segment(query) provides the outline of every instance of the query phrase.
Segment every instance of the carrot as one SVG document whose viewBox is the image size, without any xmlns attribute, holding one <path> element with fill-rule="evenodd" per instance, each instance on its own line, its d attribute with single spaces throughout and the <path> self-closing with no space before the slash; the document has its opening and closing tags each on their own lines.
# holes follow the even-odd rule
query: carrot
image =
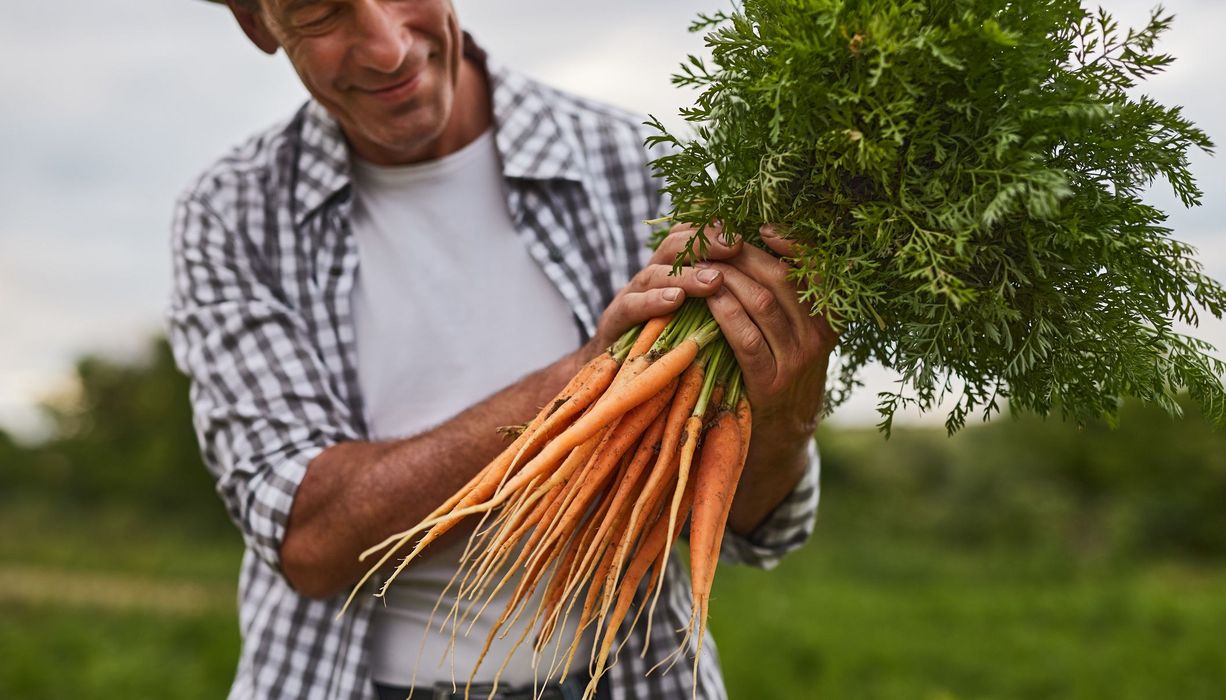
<svg viewBox="0 0 1226 700">
<path fill-rule="evenodd" d="M 529 558 L 537 548 L 536 544 L 544 535 L 544 528 L 539 526 L 540 522 L 552 518 L 565 504 L 568 495 L 581 485 L 575 480 L 551 492 L 549 505 L 543 509 L 533 510 L 525 504 L 531 494 L 526 493 L 518 513 L 524 515 L 524 520 L 517 530 L 521 533 L 526 532 L 527 528 L 536 526 L 527 543 L 522 549 L 515 562 L 500 580 L 481 609 L 483 611 L 493 597 L 521 567 L 527 561 L 528 575 L 522 578 L 507 609 L 515 607 L 535 589 L 542 565 Z M 581 464 L 589 461 L 601 443 L 607 438 L 608 429 L 601 431 L 575 449 L 567 458 L 564 464 Z M 506 551 L 515 544 L 513 538 L 507 538 L 498 545 Z"/>
<path fill-rule="evenodd" d="M 607 659 L 614 638 L 621 623 L 625 618 L 640 582 L 666 546 L 669 533 L 668 521 L 661 513 L 631 559 L 619 585 L 616 605 L 611 614 L 606 617 L 604 631 L 598 649 L 594 650 L 595 669 L 591 679 L 583 694 L 585 700 L 594 696 L 598 682 L 605 672 Z M 693 482 L 683 493 L 679 511 L 684 515 L 688 515 L 694 492 Z M 674 539 L 677 533 L 673 533 Z"/>
<path fill-rule="evenodd" d="M 694 359 L 700 347 L 698 340 L 687 338 L 658 359 L 632 382 L 610 389 L 600 401 L 548 444 L 496 494 L 483 502 L 471 503 L 472 494 L 461 501 L 452 512 L 434 519 L 424 521 L 403 534 L 401 542 L 387 553 L 375 568 L 380 566 L 395 553 L 401 545 L 418 532 L 429 530 L 394 570 L 379 593 L 384 591 L 423 548 L 451 529 L 463 517 L 488 511 L 500 505 L 529 482 L 548 476 L 542 484 L 536 487 L 536 495 L 546 493 L 571 476 L 578 465 L 566 465 L 550 472 L 574 448 L 616 419 L 654 396 L 665 386 L 676 379 Z M 530 499 L 527 505 L 531 505 L 535 499 Z"/>
<path fill-rule="evenodd" d="M 628 461 L 620 471 L 614 482 L 617 486 L 602 499 L 601 511 L 586 525 L 582 547 L 583 557 L 568 574 L 561 600 L 569 600 L 564 614 L 568 617 L 574 605 L 578 602 L 577 592 L 584 584 L 604 580 L 612 561 L 613 549 L 609 537 L 612 530 L 618 529 L 628 516 L 632 497 L 643 484 L 647 463 L 652 461 L 658 449 L 659 440 L 663 432 L 666 417 L 662 411 L 644 434 Z M 563 669 L 569 669 L 585 628 L 590 621 L 595 598 L 601 587 L 592 583 L 589 588 L 582 607 L 576 636 L 569 648 L 563 663 Z"/>
<path fill-rule="evenodd" d="M 739 458 L 739 464 L 732 479 L 732 493 L 729 495 L 721 521 L 726 523 L 731 509 L 736 487 L 739 483 L 740 475 L 747 461 L 750 439 L 752 432 L 752 411 L 748 400 L 742 395 L 738 400 L 735 411 L 741 439 L 741 452 Z M 722 541 L 720 537 L 716 542 L 716 556 L 718 556 L 718 543 Z"/>
<path fill-rule="evenodd" d="M 580 629 L 585 628 L 595 617 L 597 600 L 603 598 L 602 594 L 612 577 L 611 570 L 618 550 L 610 546 L 605 546 L 604 553 L 597 566 L 593 569 L 588 591 L 580 616 Z"/>
<path fill-rule="evenodd" d="M 562 556 L 532 620 L 540 619 L 543 613 L 546 617 L 534 648 L 537 654 L 551 635 L 557 618 L 553 613 L 561 596 L 560 582 L 565 580 L 565 573 L 573 567 L 578 552 L 582 551 L 594 533 L 594 528 L 588 526 L 562 545 Z M 521 581 L 520 588 L 490 630 L 474 668 L 474 674 L 479 667 L 502 626 L 532 593 L 542 579 L 539 571 L 529 571 Z M 599 520 L 609 505 L 610 500 L 604 498 L 592 520 Z M 526 638 L 526 634 L 535 624 L 530 621 L 516 643 L 516 648 Z M 534 561 L 535 568 L 542 569 L 550 563 L 546 557 Z M 519 561 L 512 568 L 512 572 L 519 570 Z M 574 485 L 581 480 L 573 480 Z M 518 617 L 516 613 L 513 623 Z"/>
<path fill-rule="evenodd" d="M 498 533 L 482 555 L 484 568 L 499 560 L 500 556 L 506 553 L 531 529 L 541 521 L 551 521 L 564 505 L 567 495 L 578 486 L 568 483 L 561 488 L 555 489 L 542 498 L 546 499 L 535 508 L 527 508 L 527 501 L 531 494 L 526 492 L 510 506 L 508 516 Z M 607 435 L 608 431 L 602 431 L 571 452 L 564 463 L 580 463 L 589 461 Z M 544 534 L 537 529 L 530 537 L 528 549 Z M 522 555 L 516 562 L 516 567 L 524 560 Z"/>
<path fill-rule="evenodd" d="M 664 480 L 675 475 L 674 459 L 688 417 L 699 400 L 705 374 L 703 367 L 697 362 L 688 367 L 682 380 L 683 388 L 679 388 L 678 395 L 670 407 L 656 462 L 630 514 L 625 536 L 618 548 L 619 552 L 613 570 L 620 571 L 629 546 L 637 536 L 641 519 L 653 513 L 655 508 L 655 499 L 662 498 L 661 486 Z"/>
<path fill-rule="evenodd" d="M 616 418 L 656 395 L 663 387 L 676 378 L 692 363 L 700 348 L 698 341 L 688 338 L 656 360 L 631 382 L 609 389 L 599 402 L 550 443 L 506 485 L 508 490 L 521 489 L 524 483 L 544 472 L 571 448 Z M 544 487 L 551 488 L 564 479 L 569 477 L 570 473 L 559 470 L 551 475 Z M 446 517 L 472 514 L 457 511 Z"/>
<path fill-rule="evenodd" d="M 504 566 L 516 541 L 535 524 L 535 519 L 529 519 L 521 524 L 510 538 L 510 546 L 490 544 L 478 560 L 470 565 L 464 583 L 468 584 L 460 590 L 448 618 L 455 617 L 452 633 L 453 645 L 460 626 L 470 619 L 468 633 L 489 604 L 510 579 L 524 570 L 521 565 L 528 552 L 521 550 L 515 561 L 504 573 L 490 591 L 489 587 L 492 579 Z M 563 489 L 555 489 L 545 510 L 558 508 Z M 512 607 L 523 593 L 523 579 L 512 596 Z M 459 611 L 464 597 L 470 601 L 462 616 Z M 530 566 L 524 579 L 531 581 L 536 574 Z M 520 513 L 526 516 L 531 514 L 533 510 L 520 508 Z M 505 539 L 505 529 L 499 533 L 500 539 Z M 475 575 L 475 580 L 469 585 L 468 578 Z M 478 607 L 478 601 L 484 597 L 485 601 Z M 522 500 L 527 500 L 529 494 L 525 493 Z"/>
<path fill-rule="evenodd" d="M 494 482 L 494 476 L 501 480 L 514 466 L 534 440 L 541 437 L 539 430 L 563 422 L 568 415 L 573 417 L 575 405 L 581 410 L 591 403 L 609 385 L 606 376 L 610 379 L 619 365 L 607 351 L 586 363 L 551 402 L 545 405 L 512 443 L 464 486 L 433 511 L 425 520 L 441 515 L 453 509 L 470 494 L 479 488 L 484 489 Z M 374 547 L 369 548 L 361 554 L 360 560 L 399 539 L 399 535 L 393 535 Z"/>
<path fill-rule="evenodd" d="M 614 430 L 610 432 L 588 465 L 571 480 L 581 483 L 581 487 L 556 521 L 549 524 L 546 539 L 541 546 L 545 552 L 554 550 L 554 542 L 578 530 L 578 525 L 594 500 L 604 492 L 617 467 L 628 468 L 623 457 L 637 444 L 644 433 L 649 431 L 672 399 L 677 383 L 675 379 L 654 397 L 627 413 Z M 536 645 L 538 652 L 548 641 L 557 622 L 565 595 L 574 587 L 570 583 L 578 551 L 585 551 L 592 538 L 585 532 L 583 536 L 572 540 L 574 548 L 581 548 L 567 555 L 567 563 L 557 571 L 548 591 L 547 617 Z M 600 510 L 584 530 L 591 530 L 593 537 L 611 500 L 606 497 Z"/>
<path fill-rule="evenodd" d="M 513 464 L 518 464 L 520 460 L 534 456 L 545 444 L 572 423 L 578 415 L 599 399 L 611 384 L 621 365 L 610 353 L 605 353 L 591 360 L 585 367 L 590 369 L 584 382 L 578 386 L 564 402 L 558 404 L 556 408 L 517 452 L 513 460 Z"/>
<path fill-rule="evenodd" d="M 555 522 L 549 524 L 550 537 L 556 538 L 559 533 L 568 533 L 598 494 L 603 491 L 619 462 L 663 412 L 672 399 L 678 381 L 674 379 L 649 400 L 628 412 L 613 430 L 609 432 L 602 446 L 597 450 L 589 464 L 584 467 L 581 480 L 583 485 L 565 511 Z"/>
<path fill-rule="evenodd" d="M 590 544 L 596 531 L 596 523 L 602 518 L 610 503 L 609 499 L 603 499 L 595 515 L 587 520 L 587 527 L 576 533 L 566 543 L 564 555 L 545 592 L 544 616 L 534 648 L 539 652 L 550 639 L 560 617 L 562 603 L 568 590 L 567 586 L 579 564 L 578 557 Z"/>
<path fill-rule="evenodd" d="M 579 576 L 571 585 L 571 589 L 589 578 L 593 566 L 597 564 L 609 544 L 608 540 L 612 531 L 621 526 L 629 515 L 629 510 L 633 503 L 630 499 L 641 490 L 648 463 L 654 459 L 659 449 L 659 443 L 664 431 L 666 415 L 661 413 L 644 435 L 625 471 L 617 481 L 617 485 L 611 498 L 611 504 L 585 552 L 579 566 Z M 683 390 L 683 386 L 678 386 L 678 396 Z M 682 383 L 686 380 L 683 374 Z"/>
<path fill-rule="evenodd" d="M 692 415 L 687 421 L 683 432 L 684 440 L 680 449 L 677 473 L 677 480 L 671 505 L 668 511 L 668 534 L 662 559 L 667 560 L 674 534 L 678 531 L 677 517 L 683 495 L 687 491 L 692 462 L 702 430 L 702 415 Z M 663 586 L 658 586 L 652 598 L 648 619 L 646 635 L 649 641 L 655 606 Z"/>
<path fill-rule="evenodd" d="M 646 354 L 664 331 L 673 318 L 673 313 L 663 316 L 653 318 L 646 322 L 627 355 L 626 360 L 630 360 L 641 355 Z"/>
<path fill-rule="evenodd" d="M 612 355 L 595 358 L 568 386 L 570 395 L 550 403 L 512 444 L 458 494 L 420 523 L 409 530 L 393 536 L 367 554 L 391 545 L 350 594 L 349 602 L 364 583 L 417 534 L 424 533 L 388 576 L 377 595 L 383 595 L 402 571 L 421 551 L 468 515 L 487 514 L 511 501 L 515 506 L 501 514 L 490 528 L 473 532 L 479 544 L 496 531 L 494 546 L 487 548 L 468 570 L 477 577 L 466 591 L 483 596 L 490 573 L 503 567 L 504 550 L 521 537 L 535 514 L 546 509 L 533 508 L 540 499 L 559 508 L 549 513 L 554 522 L 537 519 L 528 567 L 531 578 L 539 578 L 547 561 L 561 552 L 560 542 L 569 538 L 625 454 L 668 406 L 680 375 L 693 363 L 700 349 L 719 335 L 713 323 L 673 332 L 667 343 L 675 343 L 669 351 L 654 350 L 668 321 L 659 320 L 635 341 L 634 374 L 619 382 L 620 370 L 609 380 Z M 596 450 L 602 457 L 590 472 L 580 471 L 588 462 L 570 456 L 580 447 L 632 415 L 635 419 L 620 433 L 614 450 Z M 587 553 L 593 539 L 584 539 L 574 557 Z M 650 501 L 653 512 L 661 494 L 652 494 Z M 574 489 L 558 487 L 573 481 L 580 484 Z M 596 393 L 605 380 L 611 381 L 602 393 Z M 568 426 L 569 415 L 583 411 Z M 641 499 L 634 504 L 639 509 L 648 503 Z M 516 593 L 536 587 L 531 582 Z M 599 529 L 599 519 L 588 526 Z M 571 569 L 560 573 L 570 579 Z M 519 469 L 520 459 L 530 455 Z M 535 537 L 542 529 L 546 535 Z"/>
<path fill-rule="evenodd" d="M 475 500 L 473 495 L 488 488 L 492 491 L 494 485 L 504 477 L 511 466 L 515 452 L 530 436 L 529 430 L 525 429 L 517 439 L 476 475 L 462 488 L 422 521 L 429 522 L 471 499 Z M 343 615 L 366 582 L 380 569 L 422 528 L 418 525 L 409 530 L 394 534 L 375 546 L 369 548 L 359 555 L 359 561 L 363 561 L 368 557 L 382 549 L 391 547 L 361 578 L 354 586 L 337 616 Z"/>
<path fill-rule="evenodd" d="M 618 366 L 611 354 L 606 352 L 589 361 L 547 405 L 542 408 L 521 434 L 493 460 L 466 484 L 413 528 L 393 535 L 360 554 L 359 561 L 364 561 L 368 557 L 386 547 L 392 546 L 363 576 L 353 588 L 337 617 L 343 615 L 363 585 L 399 551 L 413 536 L 424 529 L 423 525 L 444 516 L 448 512 L 477 504 L 489 498 L 506 479 L 538 435 L 544 436 L 565 425 L 568 419 L 591 404 L 610 383 Z"/>
<path fill-rule="evenodd" d="M 695 494 L 690 524 L 691 570 L 693 593 L 693 608 L 685 639 L 689 639 L 697 619 L 698 647 L 694 662 L 696 678 L 707 618 L 709 598 L 712 586 L 720 544 L 726 525 L 726 520 L 744 463 L 741 433 L 736 414 L 722 409 L 707 431 L 695 480 Z"/>
<path fill-rule="evenodd" d="M 721 549 L 723 530 L 726 526 L 742 472 L 746 463 L 752 430 L 752 413 L 750 405 L 744 396 L 740 396 L 735 409 L 735 415 L 741 447 L 737 462 L 727 478 L 731 485 L 723 504 L 723 509 L 715 521 L 720 524 L 721 529 L 717 536 L 712 538 L 711 561 L 714 565 L 718 563 L 718 557 Z"/>
</svg>

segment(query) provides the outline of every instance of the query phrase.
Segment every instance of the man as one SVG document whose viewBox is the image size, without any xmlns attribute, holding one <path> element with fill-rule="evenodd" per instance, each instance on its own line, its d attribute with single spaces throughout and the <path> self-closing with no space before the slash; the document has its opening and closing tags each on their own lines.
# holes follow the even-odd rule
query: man
<svg viewBox="0 0 1226 700">
<path fill-rule="evenodd" d="M 179 200 L 174 223 L 174 289 L 168 321 L 177 361 L 192 380 L 192 399 L 203 455 L 247 545 L 240 582 L 241 656 L 231 698 L 402 698 L 411 684 L 425 697 L 451 697 L 451 670 L 436 667 L 446 637 L 427 629 L 429 606 L 456 565 L 456 543 L 409 567 L 383 606 L 367 595 L 338 619 L 343 596 L 364 570 L 360 551 L 417 521 L 462 485 L 503 447 L 495 427 L 526 421 L 588 360 L 635 324 L 677 308 L 685 296 L 705 296 L 741 366 L 756 418 L 750 456 L 734 503 L 725 549 L 728 558 L 766 567 L 803 541 L 811 531 L 818 490 L 811 435 L 818 419 L 832 333 L 800 306 L 780 259 L 751 246 L 715 244 L 704 261 L 669 277 L 669 266 L 691 232 L 678 228 L 644 266 L 644 221 L 663 209 L 648 169 L 639 119 L 544 87 L 490 62 L 463 32 L 449 0 L 229 0 L 228 7 L 252 43 L 269 54 L 283 49 L 313 98 L 289 121 L 253 138 L 209 169 Z M 685 572 L 670 569 L 647 656 L 642 630 L 631 634 L 601 690 L 612 698 L 665 698 L 724 696 L 712 642 L 696 682 L 684 663 L 664 675 L 645 672 L 674 649 L 689 611 Z M 531 697 L 532 668 L 520 655 L 504 678 L 505 697 Z M 459 641 L 455 665 L 463 681 L 474 652 Z M 788 241 L 767 235 L 768 245 L 786 256 Z M 477 675 L 478 683 L 492 680 L 496 662 Z M 559 698 L 576 685 L 550 689 Z"/>
</svg>

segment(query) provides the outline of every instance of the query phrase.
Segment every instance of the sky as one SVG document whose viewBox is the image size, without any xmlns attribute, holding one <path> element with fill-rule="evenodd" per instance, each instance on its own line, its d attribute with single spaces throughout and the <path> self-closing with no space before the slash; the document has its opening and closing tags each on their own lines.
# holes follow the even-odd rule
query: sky
<svg viewBox="0 0 1226 700">
<path fill-rule="evenodd" d="M 160 330 L 169 286 L 169 225 L 173 201 L 195 174 L 237 142 L 292 113 L 306 95 L 284 56 L 266 57 L 249 44 L 224 8 L 199 0 L 64 0 L 7 4 L 0 28 L 0 428 L 32 441 L 48 429 L 37 407 L 42 401 L 71 392 L 72 363 L 86 352 L 127 360 L 137 358 Z M 727 8 L 726 0 L 648 0 L 545 2 L 541 0 L 456 0 L 462 23 L 497 60 L 553 85 L 677 124 L 676 112 L 690 97 L 669 84 L 669 75 L 687 54 L 702 51 L 701 40 L 683 31 L 696 12 Z M 1167 0 L 1164 5 L 1177 19 L 1159 47 L 1179 59 L 1169 71 L 1146 83 L 1145 91 L 1163 103 L 1183 105 L 1187 115 L 1226 148 L 1226 45 L 1219 29 L 1226 24 L 1226 4 L 1216 0 Z M 1206 194 L 1204 206 L 1185 211 L 1163 187 L 1150 192 L 1150 201 L 1167 211 L 1177 238 L 1195 245 L 1209 274 L 1226 281 L 1226 158 L 1193 155 L 1193 170 Z M 872 369 L 866 386 L 832 418 L 843 424 L 876 423 L 875 394 L 892 380 L 882 369 Z M 1101 4 L 1127 26 L 1142 23 L 1153 3 L 1139 0 L 1109 0 Z M 1209 318 L 1193 333 L 1226 350 L 1226 323 Z M 940 414 L 906 420 L 940 420 Z"/>
</svg>

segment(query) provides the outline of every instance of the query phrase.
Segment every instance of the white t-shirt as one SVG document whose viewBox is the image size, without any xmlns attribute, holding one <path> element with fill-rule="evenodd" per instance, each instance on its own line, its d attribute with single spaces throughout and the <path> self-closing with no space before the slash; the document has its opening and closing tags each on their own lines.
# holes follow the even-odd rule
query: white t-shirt
<svg viewBox="0 0 1226 700">
<path fill-rule="evenodd" d="M 571 309 L 520 240 L 508 212 L 492 132 L 487 132 L 461 150 L 437 160 L 407 166 L 381 167 L 353 158 L 354 202 L 352 228 L 358 247 L 359 274 L 352 294 L 359 378 L 372 440 L 395 439 L 426 431 L 532 371 L 577 348 L 580 338 Z M 388 591 L 385 605 L 378 605 L 372 622 L 371 659 L 374 680 L 389 685 L 408 686 L 416 668 L 419 688 L 456 677 L 463 683 L 471 672 L 492 623 L 497 619 L 514 589 L 514 581 L 504 588 L 468 635 L 457 634 L 453 665 L 445 657 L 450 631 L 437 630 L 455 598 L 454 587 L 440 606 L 419 661 L 427 621 L 440 594 L 455 572 L 465 542 L 460 542 L 408 566 Z M 531 634 L 501 676 L 506 683 L 532 683 Z M 523 627 L 495 641 L 475 681 L 490 681 Z M 548 655 L 542 665 L 542 677 L 548 668 Z"/>
</svg>

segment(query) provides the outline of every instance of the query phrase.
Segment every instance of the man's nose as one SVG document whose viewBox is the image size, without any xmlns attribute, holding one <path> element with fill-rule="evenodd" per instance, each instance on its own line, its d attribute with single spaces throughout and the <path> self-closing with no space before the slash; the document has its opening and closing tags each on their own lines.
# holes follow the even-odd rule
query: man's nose
<svg viewBox="0 0 1226 700">
<path fill-rule="evenodd" d="M 354 50 L 354 57 L 361 66 L 384 73 L 393 73 L 403 64 L 413 40 L 410 32 L 397 9 L 399 3 L 387 3 L 373 0 L 356 3 L 357 44 Z"/>
</svg>

